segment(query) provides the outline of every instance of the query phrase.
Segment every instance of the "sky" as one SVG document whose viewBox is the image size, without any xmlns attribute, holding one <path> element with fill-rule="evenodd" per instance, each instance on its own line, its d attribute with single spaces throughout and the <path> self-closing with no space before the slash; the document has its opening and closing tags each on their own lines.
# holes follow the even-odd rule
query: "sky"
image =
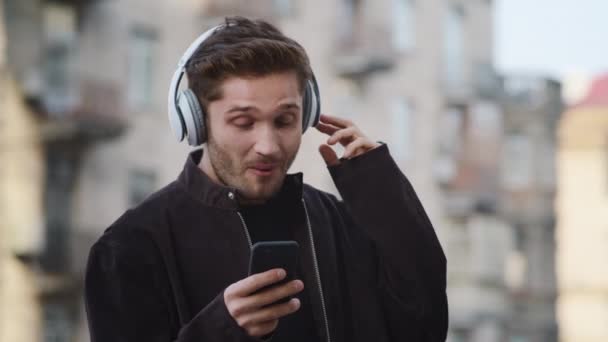
<svg viewBox="0 0 608 342">
<path fill-rule="evenodd" d="M 517 73 L 528 72 L 561 80 L 583 77 L 591 77 L 608 72 L 608 0 L 495 0 L 496 27 L 495 54 L 496 65 L 500 71 Z"/>
</svg>

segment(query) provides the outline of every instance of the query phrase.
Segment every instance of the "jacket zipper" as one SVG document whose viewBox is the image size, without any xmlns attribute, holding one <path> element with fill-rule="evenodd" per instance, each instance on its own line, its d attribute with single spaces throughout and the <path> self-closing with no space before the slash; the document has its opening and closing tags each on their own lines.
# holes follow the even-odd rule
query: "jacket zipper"
<svg viewBox="0 0 608 342">
<path fill-rule="evenodd" d="M 329 326 L 328 321 L 323 292 L 321 279 L 318 264 L 315 245 L 310 221 L 307 206 L 305 201 L 302 197 L 302 202 L 304 207 L 307 224 L 309 236 L 311 244 L 312 253 L 314 266 L 315 270 L 315 274 L 320 295 L 325 328 L 327 338 L 327 342 L 331 342 L 331 337 L 329 331 Z"/>
<path fill-rule="evenodd" d="M 241 221 L 247 240 L 250 252 L 251 252 L 252 248 L 252 241 L 249 232 L 248 228 L 242 215 L 240 212 L 237 212 L 238 215 Z"/>
<path fill-rule="evenodd" d="M 309 238 L 310 239 L 313 261 L 315 276 L 321 300 L 322 311 L 324 323 L 325 330 L 327 338 L 327 342 L 331 342 L 331 337 L 329 331 L 329 327 L 326 308 L 325 303 L 322 286 L 318 263 L 312 230 L 307 207 L 306 203 L 303 198 L 302 201 L 304 208 Z M 242 224 L 244 231 L 249 246 L 250 252 L 252 248 L 252 241 L 249 232 L 248 227 L 241 213 L 237 212 Z"/>
</svg>

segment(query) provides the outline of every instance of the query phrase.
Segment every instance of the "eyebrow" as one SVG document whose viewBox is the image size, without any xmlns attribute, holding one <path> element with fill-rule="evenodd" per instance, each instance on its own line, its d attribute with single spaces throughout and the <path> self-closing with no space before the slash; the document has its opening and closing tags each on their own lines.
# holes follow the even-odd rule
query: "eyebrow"
<svg viewBox="0 0 608 342">
<path fill-rule="evenodd" d="M 235 106 L 228 110 L 226 113 L 243 112 L 247 112 L 252 110 L 255 108 L 251 106 Z"/>
<path fill-rule="evenodd" d="M 237 106 L 230 108 L 226 113 L 244 112 L 248 112 L 256 109 L 255 107 L 251 106 Z M 297 103 L 293 103 L 289 102 L 291 103 L 286 103 L 279 105 L 278 109 L 299 109 L 300 107 Z"/>
<path fill-rule="evenodd" d="M 286 103 L 281 105 L 277 108 L 282 109 L 298 109 L 301 107 L 296 103 Z"/>
</svg>

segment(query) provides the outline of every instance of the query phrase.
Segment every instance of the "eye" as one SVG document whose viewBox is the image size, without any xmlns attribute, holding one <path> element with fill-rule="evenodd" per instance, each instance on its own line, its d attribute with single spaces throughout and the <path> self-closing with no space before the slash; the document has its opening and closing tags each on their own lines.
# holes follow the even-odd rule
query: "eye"
<svg viewBox="0 0 608 342">
<path fill-rule="evenodd" d="M 276 122 L 278 126 L 288 126 L 293 124 L 296 120 L 296 115 L 290 112 L 291 113 L 287 113 L 283 114 L 277 118 Z"/>
<path fill-rule="evenodd" d="M 251 118 L 241 116 L 231 121 L 236 126 L 240 128 L 248 128 L 252 126 L 254 122 Z"/>
</svg>

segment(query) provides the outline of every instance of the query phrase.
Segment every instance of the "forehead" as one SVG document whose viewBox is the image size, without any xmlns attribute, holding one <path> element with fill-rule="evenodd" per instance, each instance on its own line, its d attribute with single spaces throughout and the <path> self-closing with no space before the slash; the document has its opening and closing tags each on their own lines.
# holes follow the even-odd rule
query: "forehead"
<svg viewBox="0 0 608 342">
<path fill-rule="evenodd" d="M 227 79 L 222 83 L 221 88 L 222 98 L 227 100 L 234 99 L 254 101 L 265 100 L 273 98 L 294 98 L 301 97 L 301 92 L 299 88 L 298 79 L 295 72 L 287 72 L 283 73 L 275 73 L 262 76 L 240 77 L 234 76 Z"/>
</svg>

